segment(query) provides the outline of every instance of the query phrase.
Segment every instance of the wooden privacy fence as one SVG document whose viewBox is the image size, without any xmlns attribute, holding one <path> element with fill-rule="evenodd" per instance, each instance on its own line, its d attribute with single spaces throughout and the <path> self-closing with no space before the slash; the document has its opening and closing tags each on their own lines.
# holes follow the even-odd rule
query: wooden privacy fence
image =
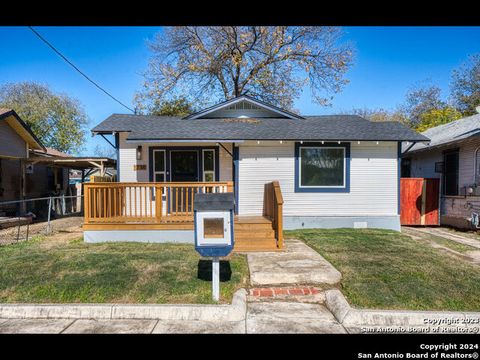
<svg viewBox="0 0 480 360">
<path fill-rule="evenodd" d="M 278 180 L 273 182 L 265 184 L 264 189 L 264 196 L 263 215 L 271 220 L 275 233 L 275 237 L 277 240 L 277 248 L 283 248 L 283 198 Z"/>
<path fill-rule="evenodd" d="M 107 182 L 99 183 L 85 183 L 85 215 L 84 224 L 107 223 L 163 223 L 193 221 L 193 205 L 195 194 L 204 193 L 233 192 L 233 181 L 225 182 L 190 182 L 174 183 L 170 182 L 156 183 L 111 183 Z"/>
<path fill-rule="evenodd" d="M 400 191 L 401 197 L 401 225 L 439 225 L 439 193 L 440 183 L 439 179 L 433 178 L 401 178 L 401 187 Z"/>
</svg>

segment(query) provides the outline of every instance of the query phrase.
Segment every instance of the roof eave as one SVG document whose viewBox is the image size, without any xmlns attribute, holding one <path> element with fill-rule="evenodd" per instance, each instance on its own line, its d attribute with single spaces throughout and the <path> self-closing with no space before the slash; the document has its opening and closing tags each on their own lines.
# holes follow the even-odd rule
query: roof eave
<svg viewBox="0 0 480 360">
<path fill-rule="evenodd" d="M 22 120 L 16 112 L 13 109 L 0 115 L 0 119 L 5 119 L 7 122 L 13 129 L 26 143 L 30 145 L 32 149 L 36 149 L 41 150 L 45 152 L 46 150 L 45 146 L 42 143 L 27 124 Z M 9 121 L 12 116 L 23 131 L 18 132 L 18 129 L 13 126 Z"/>
</svg>

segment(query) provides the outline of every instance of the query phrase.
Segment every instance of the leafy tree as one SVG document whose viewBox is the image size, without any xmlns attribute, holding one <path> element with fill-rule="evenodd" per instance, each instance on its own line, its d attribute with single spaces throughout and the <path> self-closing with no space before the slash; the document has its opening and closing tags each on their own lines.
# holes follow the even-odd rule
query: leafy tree
<svg viewBox="0 0 480 360">
<path fill-rule="evenodd" d="M 455 104 L 459 111 L 461 111 L 464 116 L 472 115 L 476 113 L 476 107 L 480 106 L 480 54 L 475 54 L 477 55 L 470 56 L 468 60 L 452 73 L 452 85 L 451 83 L 452 96 Z"/>
<path fill-rule="evenodd" d="M 179 116 L 183 117 L 196 111 L 194 107 L 185 97 L 175 97 L 170 100 L 164 100 L 157 98 L 152 99 L 147 105 L 147 107 L 143 109 L 138 109 L 142 112 L 145 112 L 150 115 L 169 116 Z"/>
<path fill-rule="evenodd" d="M 450 106 L 445 106 L 444 108 L 438 109 L 433 109 L 426 112 L 420 115 L 420 122 L 415 128 L 416 131 L 422 132 L 430 128 L 445 124 L 450 122 L 461 118 L 462 114 L 454 108 Z"/>
<path fill-rule="evenodd" d="M 210 26 L 206 27 L 169 27 L 148 44 L 153 54 L 145 76 L 143 89 L 136 97 L 137 106 L 144 108 L 152 107 L 150 102 L 169 100 L 179 95 L 185 96 L 190 102 L 201 105 L 246 94 L 285 108 L 292 108 L 293 100 L 299 96 L 304 85 L 310 85 L 314 100 L 326 106 L 333 97 L 348 81 L 343 77 L 352 63 L 352 48 L 347 44 L 340 44 L 341 29 L 334 27 L 296 27 L 280 26 L 276 27 L 254 26 Z"/>
<path fill-rule="evenodd" d="M 30 126 L 32 130 L 45 146 L 67 153 L 80 152 L 84 143 L 85 135 L 85 127 L 87 123 L 87 117 L 79 101 L 64 94 L 56 94 L 51 91 L 48 86 L 33 82 L 21 82 L 19 83 L 9 83 L 0 87 L 0 107 L 10 108 L 16 111 L 19 116 Z"/>
</svg>

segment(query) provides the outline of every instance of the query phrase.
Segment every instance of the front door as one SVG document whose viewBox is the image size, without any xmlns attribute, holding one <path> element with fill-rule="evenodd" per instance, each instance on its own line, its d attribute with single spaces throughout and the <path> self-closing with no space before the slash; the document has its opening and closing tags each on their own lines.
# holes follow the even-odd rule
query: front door
<svg viewBox="0 0 480 360">
<path fill-rule="evenodd" d="M 171 182 L 194 182 L 199 181 L 198 168 L 198 151 L 180 150 L 170 150 L 171 176 Z"/>
</svg>

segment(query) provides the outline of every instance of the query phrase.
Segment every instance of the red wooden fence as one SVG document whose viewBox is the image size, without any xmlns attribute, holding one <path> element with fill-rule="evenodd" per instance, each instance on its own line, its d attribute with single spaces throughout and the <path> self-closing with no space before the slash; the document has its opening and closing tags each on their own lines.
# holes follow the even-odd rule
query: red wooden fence
<svg viewBox="0 0 480 360">
<path fill-rule="evenodd" d="M 401 178 L 401 225 L 439 225 L 439 179 L 431 178 Z"/>
</svg>

